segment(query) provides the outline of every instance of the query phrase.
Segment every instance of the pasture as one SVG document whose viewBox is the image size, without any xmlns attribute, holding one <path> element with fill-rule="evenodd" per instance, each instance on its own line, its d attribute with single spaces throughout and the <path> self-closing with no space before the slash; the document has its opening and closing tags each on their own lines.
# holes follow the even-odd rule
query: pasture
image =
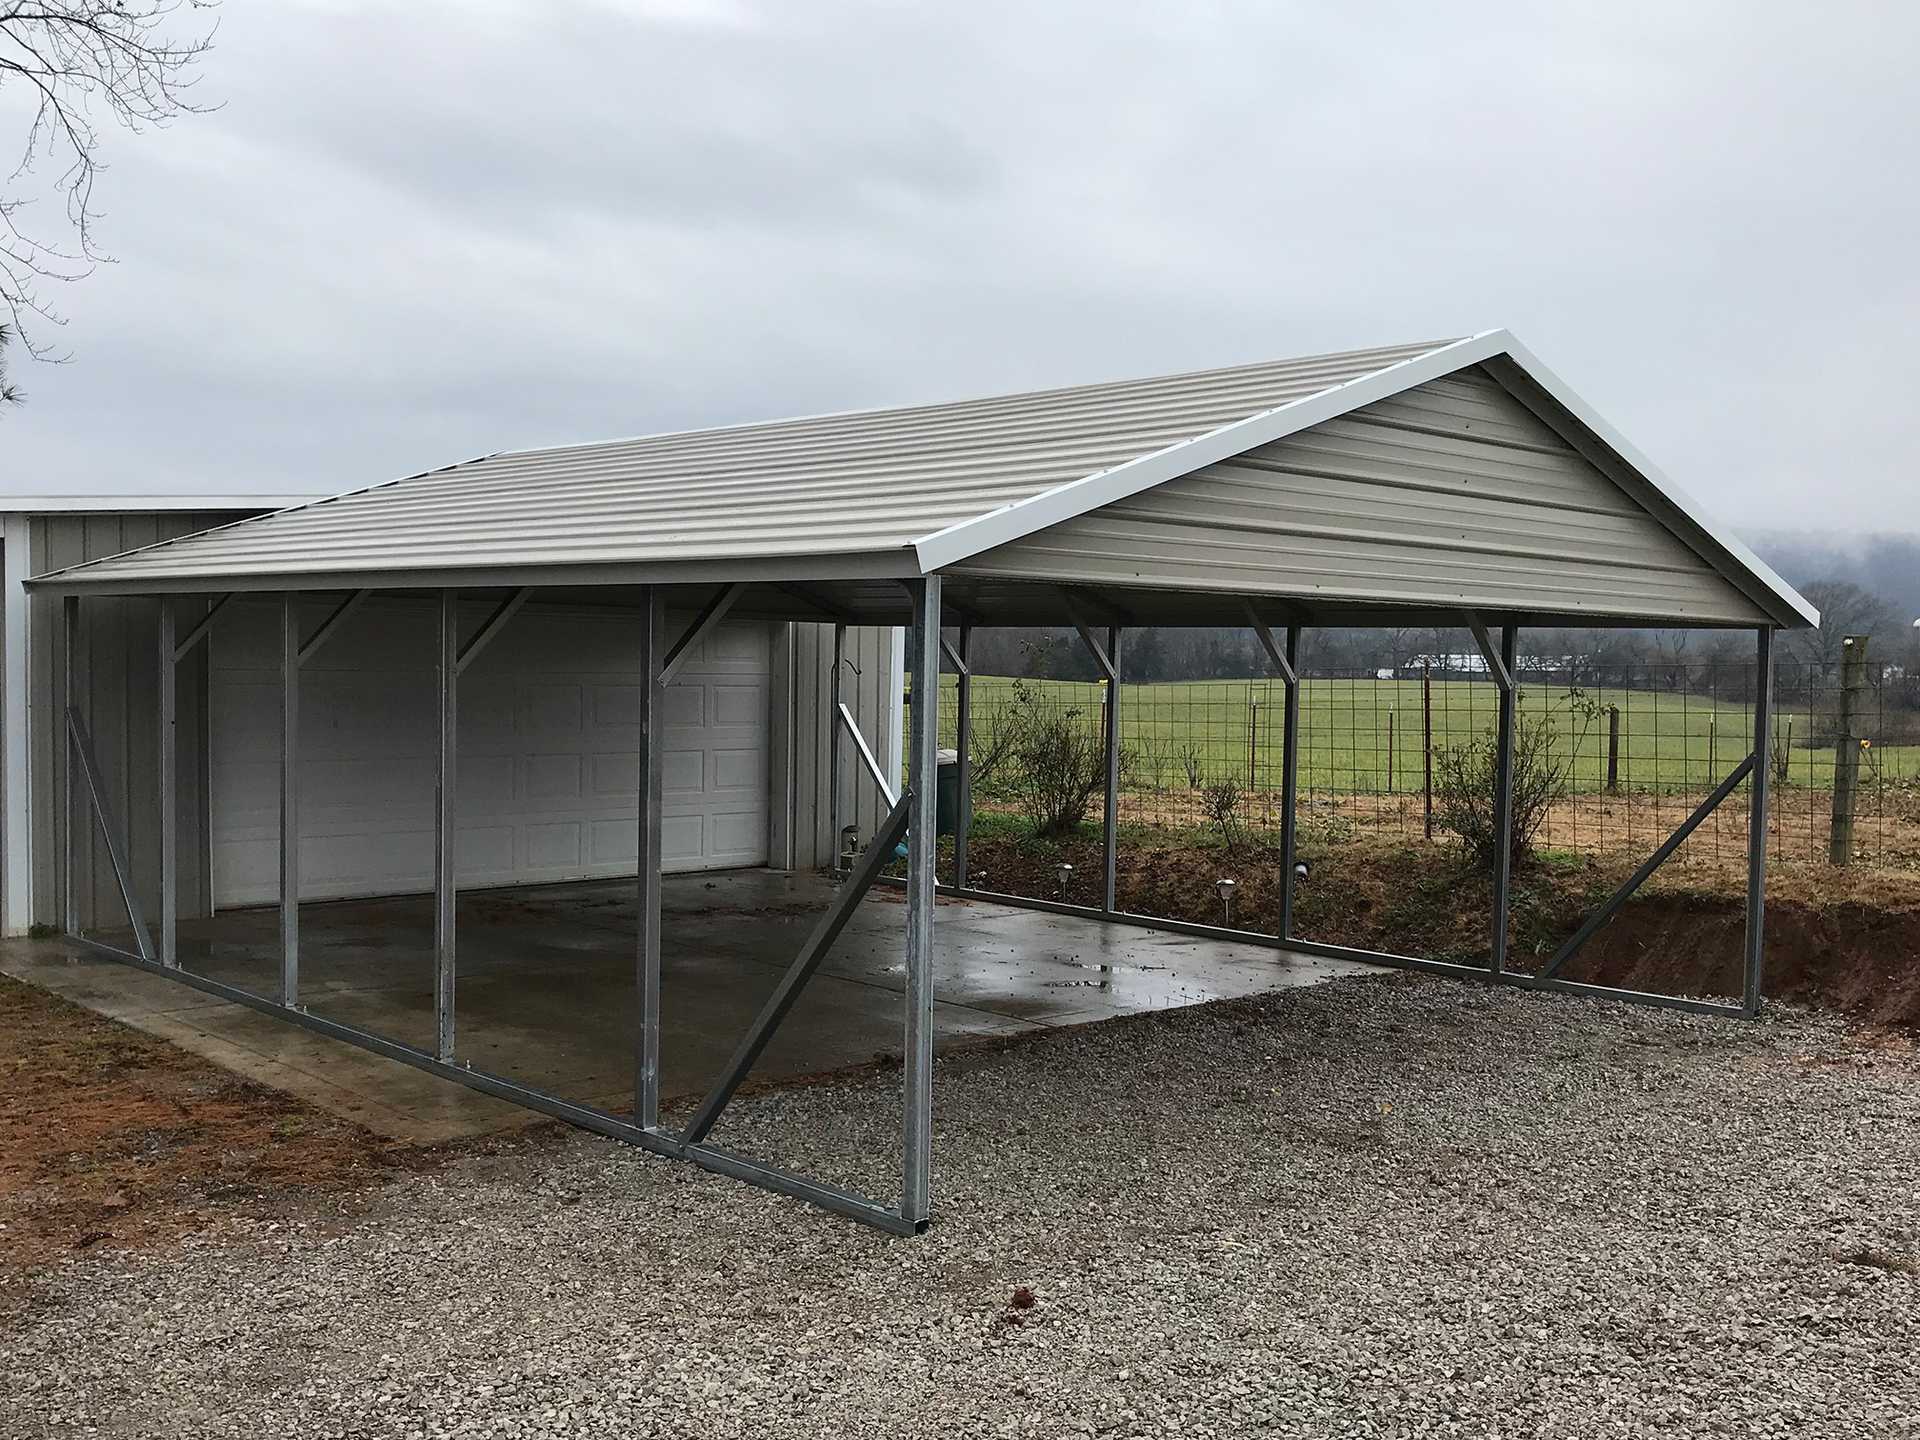
<svg viewBox="0 0 1920 1440">
<path fill-rule="evenodd" d="M 1567 788 L 1577 794 L 1603 791 L 1608 781 L 1609 707 L 1618 710 L 1617 780 L 1621 789 L 1680 793 L 1710 790 L 1752 747 L 1752 714 L 1746 695 L 1607 688 L 1570 692 L 1564 687 L 1523 683 L 1519 696 L 1522 715 L 1551 723 L 1553 754 L 1571 756 Z M 1423 784 L 1425 734 L 1437 750 L 1489 733 L 1496 720 L 1497 695 L 1490 681 L 1436 680 L 1431 685 L 1430 720 L 1419 680 L 1306 678 L 1301 687 L 1300 788 L 1360 794 L 1406 794 Z M 1182 791 L 1229 775 L 1254 791 L 1279 788 L 1285 689 L 1276 679 L 1122 684 L 1120 734 L 1130 758 L 1127 787 L 1136 791 Z M 1024 705 L 1045 712 L 1074 711 L 1097 734 L 1105 688 L 1097 683 L 978 676 L 973 681 L 973 747 L 977 758 L 989 752 L 1000 717 Z M 1784 773 L 1776 762 L 1775 779 L 1807 789 L 1831 788 L 1834 762 L 1831 711 L 1812 715 L 1805 706 L 1777 707 L 1773 745 L 1787 755 Z M 1862 750 L 1861 786 L 1920 780 L 1920 747 L 1911 728 L 1895 740 L 1876 703 L 1866 716 L 1869 745 Z M 957 677 L 942 676 L 941 745 L 955 744 Z"/>
</svg>

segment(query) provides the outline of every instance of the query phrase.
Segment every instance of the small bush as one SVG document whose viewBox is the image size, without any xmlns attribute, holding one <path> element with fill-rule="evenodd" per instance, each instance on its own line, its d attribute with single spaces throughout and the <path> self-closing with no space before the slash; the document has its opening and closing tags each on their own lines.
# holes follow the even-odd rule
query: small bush
<svg viewBox="0 0 1920 1440">
<path fill-rule="evenodd" d="M 1031 707 L 1016 703 L 1012 705 L 997 705 L 973 716 L 968 742 L 968 757 L 971 785 L 975 790 L 987 793 L 1008 788 L 1010 783 L 1017 784 L 1017 777 L 1008 773 L 1016 767 L 1023 737 L 1023 728 Z M 1014 686 L 1015 702 L 1030 688 L 1016 680 Z"/>
<path fill-rule="evenodd" d="M 1206 785 L 1201 752 L 1197 747 L 1190 743 L 1182 747 L 1180 756 L 1188 788 L 1197 791 L 1202 790 Z"/>
<path fill-rule="evenodd" d="M 1094 794 L 1104 789 L 1105 773 L 1103 739 L 1078 708 L 1045 709 L 1028 699 L 1018 746 L 1018 759 L 1024 782 L 1021 799 L 1038 837 L 1049 838 L 1069 833 L 1085 820 Z"/>
<path fill-rule="evenodd" d="M 1208 783 L 1201 791 L 1201 808 L 1208 822 L 1214 829 L 1229 857 L 1238 855 L 1245 837 L 1245 832 L 1241 809 L 1243 791 L 1237 778 L 1227 775 Z"/>
<path fill-rule="evenodd" d="M 1568 692 L 1568 715 L 1579 725 L 1571 744 L 1559 745 L 1559 727 L 1552 713 L 1533 714 L 1516 704 L 1513 750 L 1513 787 L 1510 855 L 1517 865 L 1531 854 L 1534 840 L 1552 804 L 1565 793 L 1572 766 L 1601 707 L 1578 690 Z M 1496 729 L 1490 728 L 1460 745 L 1437 748 L 1434 757 L 1435 823 L 1461 840 L 1475 866 L 1491 871 L 1500 851 L 1494 808 L 1498 749 Z"/>
</svg>

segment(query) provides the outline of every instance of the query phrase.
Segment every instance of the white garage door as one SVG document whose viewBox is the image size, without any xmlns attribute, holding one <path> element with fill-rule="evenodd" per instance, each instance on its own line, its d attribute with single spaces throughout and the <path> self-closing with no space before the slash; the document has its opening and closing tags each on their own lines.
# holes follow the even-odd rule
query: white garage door
<svg viewBox="0 0 1920 1440">
<path fill-rule="evenodd" d="M 637 852 L 637 687 L 634 613 L 527 606 L 460 678 L 457 783 L 458 875 L 465 887 L 632 874 Z M 431 888 L 435 756 L 434 604 L 394 600 L 370 602 L 302 668 L 299 749 L 302 898 L 401 893 Z M 721 626 L 685 664 L 667 693 L 664 770 L 663 869 L 682 871 L 764 863 L 767 857 L 770 629 L 762 623 Z M 276 606 L 236 603 L 223 612 L 214 636 L 213 864 L 216 904 L 268 903 L 278 898 L 279 656 Z M 331 606 L 303 607 L 303 633 L 312 633 Z M 476 604 L 465 617 L 465 634 L 476 630 L 490 607 Z M 671 617 L 671 636 L 689 617 Z"/>
</svg>

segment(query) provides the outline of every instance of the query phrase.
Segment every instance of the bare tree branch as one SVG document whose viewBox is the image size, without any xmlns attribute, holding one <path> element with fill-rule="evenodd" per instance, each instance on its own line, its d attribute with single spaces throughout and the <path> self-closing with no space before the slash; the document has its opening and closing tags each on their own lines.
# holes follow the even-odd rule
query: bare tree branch
<svg viewBox="0 0 1920 1440">
<path fill-rule="evenodd" d="M 211 47 L 215 28 L 210 21 L 186 38 L 170 37 L 167 26 L 179 13 L 212 10 L 220 0 L 0 0 L 0 94 L 24 93 L 32 100 L 33 116 L 7 184 L 13 187 L 46 162 L 61 166 L 52 185 L 64 198 L 64 231 L 56 236 L 23 226 L 28 199 L 0 191 L 0 300 L 12 322 L 10 330 L 35 358 L 58 358 L 29 331 L 28 322 L 64 323 L 40 292 L 44 282 L 71 283 L 113 259 L 96 242 L 95 184 L 102 169 L 101 136 L 93 117 L 102 112 L 131 134 L 165 125 L 178 116 L 211 109 L 193 99 L 198 63 Z"/>
</svg>

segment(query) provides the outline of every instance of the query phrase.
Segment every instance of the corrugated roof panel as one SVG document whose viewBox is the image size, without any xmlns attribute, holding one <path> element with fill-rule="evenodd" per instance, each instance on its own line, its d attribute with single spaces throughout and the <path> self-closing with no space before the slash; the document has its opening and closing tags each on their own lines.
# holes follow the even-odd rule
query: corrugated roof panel
<svg viewBox="0 0 1920 1440">
<path fill-rule="evenodd" d="M 157 584 L 180 579 L 255 579 L 294 571 L 310 576 L 566 565 L 610 565 L 904 550 L 931 533 L 1425 354 L 1446 342 L 1427 342 L 1225 369 L 898 409 L 867 411 L 495 455 L 88 565 L 88 582 Z"/>
</svg>

